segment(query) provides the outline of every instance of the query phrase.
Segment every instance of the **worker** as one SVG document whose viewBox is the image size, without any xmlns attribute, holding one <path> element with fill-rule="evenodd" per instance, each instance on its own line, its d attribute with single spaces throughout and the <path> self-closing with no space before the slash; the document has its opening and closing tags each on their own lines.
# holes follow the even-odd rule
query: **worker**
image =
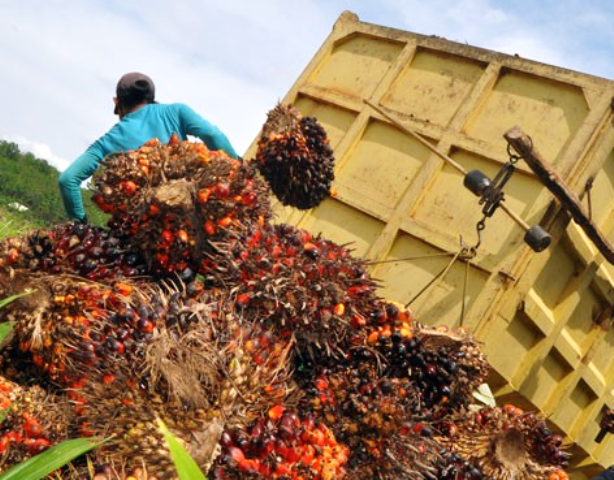
<svg viewBox="0 0 614 480">
<path fill-rule="evenodd" d="M 66 211 L 70 219 L 83 222 L 87 221 L 80 187 L 83 182 L 92 176 L 106 156 L 112 153 L 120 153 L 137 149 L 149 140 L 155 138 L 166 144 L 175 132 L 180 140 L 186 140 L 188 134 L 201 139 L 210 150 L 222 150 L 236 159 L 237 155 L 228 139 L 221 130 L 203 118 L 186 105 L 181 103 L 167 104 L 160 104 L 155 101 L 155 86 L 151 78 L 141 73 L 133 72 L 123 75 L 117 83 L 114 113 L 119 116 L 119 121 L 104 135 L 96 141 L 59 176 L 59 187 Z"/>
</svg>

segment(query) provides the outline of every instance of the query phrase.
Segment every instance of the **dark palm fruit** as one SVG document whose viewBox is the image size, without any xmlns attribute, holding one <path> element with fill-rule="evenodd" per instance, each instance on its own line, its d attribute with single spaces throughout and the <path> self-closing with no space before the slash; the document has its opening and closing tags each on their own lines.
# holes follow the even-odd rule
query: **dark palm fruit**
<svg viewBox="0 0 614 480">
<path fill-rule="evenodd" d="M 38 230 L 19 238 L 9 238 L 0 243 L 0 265 L 5 264 L 31 272 L 45 272 L 55 274 L 74 274 L 86 277 L 91 280 L 111 282 L 119 278 L 133 276 L 143 272 L 145 266 L 143 257 L 137 251 L 131 251 L 127 246 L 120 248 L 121 237 L 100 227 L 71 222 L 53 227 L 48 230 Z M 13 251 L 17 253 L 17 261 L 9 262 Z M 129 271 L 126 267 L 133 267 Z"/>
<path fill-rule="evenodd" d="M 315 207 L 330 195 L 330 189 L 334 176 L 334 157 L 325 130 L 314 117 L 303 117 L 297 109 L 290 105 L 278 105 L 269 112 L 258 145 L 256 160 L 259 170 L 268 182 L 271 189 L 280 202 L 303 210 Z"/>
</svg>

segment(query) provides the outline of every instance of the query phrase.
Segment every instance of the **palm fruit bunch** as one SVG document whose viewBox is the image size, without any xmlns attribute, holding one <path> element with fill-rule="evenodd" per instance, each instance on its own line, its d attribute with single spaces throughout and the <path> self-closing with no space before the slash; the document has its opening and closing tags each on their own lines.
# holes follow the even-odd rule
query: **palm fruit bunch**
<svg viewBox="0 0 614 480">
<path fill-rule="evenodd" d="M 0 377 L 0 408 L 3 413 L 3 419 L 0 425 L 0 454 L 3 464 L 13 465 L 42 452 L 68 438 L 69 432 L 67 427 L 71 422 L 71 410 L 68 402 L 65 398 L 50 394 L 38 385 L 22 386 L 4 377 Z"/>
<path fill-rule="evenodd" d="M 203 143 L 179 142 L 175 136 L 168 145 L 154 140 L 135 151 L 109 157 L 93 177 L 94 193 L 92 199 L 104 211 L 112 215 L 109 224 L 112 230 L 122 232 L 128 239 L 128 244 L 146 254 L 150 274 L 161 276 L 176 273 L 191 279 L 198 269 L 200 262 L 213 248 L 211 244 L 225 239 L 252 224 L 264 224 L 270 218 L 270 207 L 264 182 L 257 175 L 253 165 L 230 157 L 222 151 L 209 151 Z"/>
<path fill-rule="evenodd" d="M 231 334 L 227 341 L 219 342 L 223 346 L 222 355 L 226 360 L 224 367 L 225 376 L 222 380 L 219 394 L 214 405 L 224 413 L 228 426 L 242 427 L 260 417 L 261 413 L 279 404 L 290 405 L 296 402 L 298 391 L 291 372 L 291 350 L 294 344 L 290 338 L 280 338 L 267 328 L 257 323 L 243 322 L 234 322 L 226 331 Z"/>
<path fill-rule="evenodd" d="M 134 286 L 128 283 L 116 282 L 112 285 L 105 285 L 65 276 L 34 276 L 30 278 L 23 274 L 13 287 L 32 292 L 6 307 L 5 319 L 15 322 L 15 341 L 19 343 L 20 350 L 31 355 L 32 363 L 46 373 L 51 380 L 65 387 L 86 373 L 99 372 L 101 380 L 106 374 L 112 374 L 119 357 L 128 359 L 139 354 L 153 334 L 157 322 L 155 304 L 150 304 L 149 299 L 137 294 Z"/>
<path fill-rule="evenodd" d="M 244 317 L 267 325 L 281 336 L 293 336 L 299 350 L 309 349 L 318 355 L 342 357 L 346 355 L 346 344 L 351 335 L 360 335 L 365 332 L 358 327 L 364 320 L 361 312 L 371 309 L 371 305 L 377 303 L 376 284 L 367 274 L 364 261 L 353 256 L 348 248 L 287 224 L 257 228 L 245 235 L 229 241 L 225 247 L 219 249 L 216 256 L 205 259 L 200 270 L 209 285 L 229 289 L 233 292 L 235 304 Z"/>
<path fill-rule="evenodd" d="M 143 257 L 138 249 L 130 250 L 123 236 L 119 232 L 77 222 L 68 222 L 45 230 L 37 230 L 20 237 L 12 237 L 0 242 L 0 268 L 21 269 L 32 272 L 44 272 L 50 274 L 72 274 L 96 281 L 112 281 L 119 278 L 143 275 L 148 271 Z"/>
<path fill-rule="evenodd" d="M 337 442 L 330 429 L 314 420 L 309 414 L 301 415 L 296 411 L 276 404 L 265 415 L 246 427 L 225 430 L 220 438 L 221 452 L 208 477 L 214 480 L 256 478 L 279 479 L 291 478 L 295 479 L 304 478 L 319 480 L 343 478 L 348 454 L 347 448 Z"/>
<path fill-rule="evenodd" d="M 473 412 L 451 415 L 446 422 L 440 423 L 438 431 L 438 441 L 454 454 L 448 457 L 446 466 L 443 471 L 447 475 L 441 478 L 480 478 L 498 480 L 513 478 L 524 480 L 544 479 L 553 480 L 565 480 L 569 478 L 564 470 L 568 467 L 569 455 L 563 448 L 563 439 L 561 435 L 552 431 L 544 420 L 511 404 L 500 407 L 485 407 Z M 478 477 L 470 472 L 480 472 L 482 476 Z"/>
<path fill-rule="evenodd" d="M 223 419 L 220 411 L 206 406 L 198 407 L 187 405 L 168 397 L 162 389 L 158 392 L 148 386 L 134 384 L 131 370 L 121 368 L 113 379 L 103 382 L 84 382 L 77 391 L 83 402 L 77 421 L 82 435 L 110 438 L 95 454 L 96 473 L 102 474 L 123 468 L 128 474 L 143 466 L 147 472 L 146 478 L 176 479 L 176 472 L 165 440 L 158 423 L 160 419 L 203 469 L 208 468 L 221 433 Z"/>
<path fill-rule="evenodd" d="M 322 200 L 330 195 L 331 184 L 334 179 L 334 156 L 324 129 L 314 117 L 304 117 L 294 106 L 278 104 L 275 108 L 269 111 L 258 144 L 257 154 L 255 160 L 261 173 L 267 181 L 273 193 L 282 204 L 304 210 L 312 208 L 320 204 Z"/>
<path fill-rule="evenodd" d="M 296 377 L 304 395 L 300 404 L 303 411 L 312 413 L 332 430 L 338 440 L 349 447 L 348 471 L 360 478 L 428 478 L 420 475 L 430 475 L 433 479 L 441 464 L 440 447 L 432 438 L 435 431 L 433 424 L 450 413 L 469 405 L 474 388 L 485 380 L 488 366 L 471 337 L 463 331 L 456 332 L 420 325 L 408 310 L 398 303 L 380 300 L 362 305 L 351 324 L 363 334 L 351 334 L 346 357 L 333 363 L 297 355 Z"/>
<path fill-rule="evenodd" d="M 437 419 L 450 413 L 467 407 L 472 400 L 472 393 L 487 379 L 489 368 L 487 361 L 474 340 L 464 329 L 452 330 L 444 326 L 434 328 L 425 326 L 415 322 L 411 326 L 395 320 L 392 324 L 386 321 L 370 333 L 367 341 L 385 360 L 385 375 L 391 378 L 409 378 L 419 396 L 419 408 L 412 413 L 420 418 Z M 398 308 L 393 304 L 389 304 L 387 308 Z"/>
<path fill-rule="evenodd" d="M 116 436 L 99 453 L 102 465 L 126 464 L 134 468 L 144 461 L 150 474 L 168 478 L 173 466 L 160 433 L 155 426 L 155 418 L 162 418 L 204 467 L 212 455 L 212 447 L 204 453 L 202 443 L 210 442 L 211 429 L 219 423 L 239 428 L 257 419 L 261 412 L 281 403 L 289 404 L 296 389 L 290 375 L 288 356 L 292 344 L 290 339 L 279 339 L 261 325 L 244 322 L 221 291 L 208 290 L 198 281 L 185 284 L 176 281 L 165 285 L 141 280 L 117 282 L 107 285 L 69 276 L 27 276 L 22 274 L 12 286 L 18 290 L 27 289 L 36 291 L 7 305 L 4 319 L 15 322 L 14 350 L 31 357 L 31 363 L 55 385 L 65 391 L 73 412 L 72 428 L 84 436 Z"/>
<path fill-rule="evenodd" d="M 359 478 L 429 478 L 420 475 L 432 474 L 436 471 L 440 448 L 428 434 L 426 426 L 412 423 L 412 407 L 417 404 L 416 392 L 408 379 L 392 379 L 380 377 L 375 363 L 367 362 L 361 365 L 331 372 L 326 369 L 304 390 L 306 394 L 300 405 L 305 412 L 310 412 L 320 421 L 331 429 L 339 442 L 347 446 L 349 450 L 347 469 L 351 476 Z"/>
</svg>

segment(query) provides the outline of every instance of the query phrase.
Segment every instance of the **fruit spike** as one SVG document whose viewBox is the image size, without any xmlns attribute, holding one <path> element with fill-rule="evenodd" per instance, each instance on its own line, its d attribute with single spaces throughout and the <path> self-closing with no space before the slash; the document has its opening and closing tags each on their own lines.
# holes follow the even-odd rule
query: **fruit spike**
<svg viewBox="0 0 614 480">
<path fill-rule="evenodd" d="M 314 117 L 303 117 L 297 109 L 291 105 L 279 104 L 269 112 L 259 141 L 256 156 L 258 168 L 269 184 L 274 194 L 282 204 L 292 206 L 303 210 L 312 208 L 320 204 L 330 193 L 331 184 L 334 178 L 334 160 L 333 151 L 329 144 L 325 130 Z"/>
</svg>

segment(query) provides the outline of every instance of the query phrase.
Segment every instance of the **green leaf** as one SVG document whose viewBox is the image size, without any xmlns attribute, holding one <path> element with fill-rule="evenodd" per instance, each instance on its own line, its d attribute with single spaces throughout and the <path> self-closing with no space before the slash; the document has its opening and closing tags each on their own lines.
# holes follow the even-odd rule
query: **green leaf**
<svg viewBox="0 0 614 480">
<path fill-rule="evenodd" d="M 4 341 L 7 336 L 11 333 L 14 327 L 14 322 L 6 322 L 4 323 L 0 323 L 0 345 Z"/>
<path fill-rule="evenodd" d="M 16 402 L 13 402 L 7 407 L 3 409 L 0 409 L 0 424 L 2 424 L 10 412 L 12 407 L 16 405 Z"/>
<path fill-rule="evenodd" d="M 162 420 L 158 418 L 158 423 L 161 430 L 169 447 L 172 458 L 180 480 L 207 480 L 203 473 L 194 460 L 184 448 L 177 439 L 168 429 Z"/>
<path fill-rule="evenodd" d="M 101 445 L 107 441 L 94 438 L 79 438 L 65 441 L 40 454 L 33 457 L 15 466 L 0 476 L 0 480 L 39 480 L 43 479 L 76 458 Z"/>
<path fill-rule="evenodd" d="M 31 290 L 15 295 L 11 296 L 7 298 L 0 300 L 0 308 L 1 308 L 18 299 L 24 296 L 32 294 L 35 290 Z"/>
</svg>

